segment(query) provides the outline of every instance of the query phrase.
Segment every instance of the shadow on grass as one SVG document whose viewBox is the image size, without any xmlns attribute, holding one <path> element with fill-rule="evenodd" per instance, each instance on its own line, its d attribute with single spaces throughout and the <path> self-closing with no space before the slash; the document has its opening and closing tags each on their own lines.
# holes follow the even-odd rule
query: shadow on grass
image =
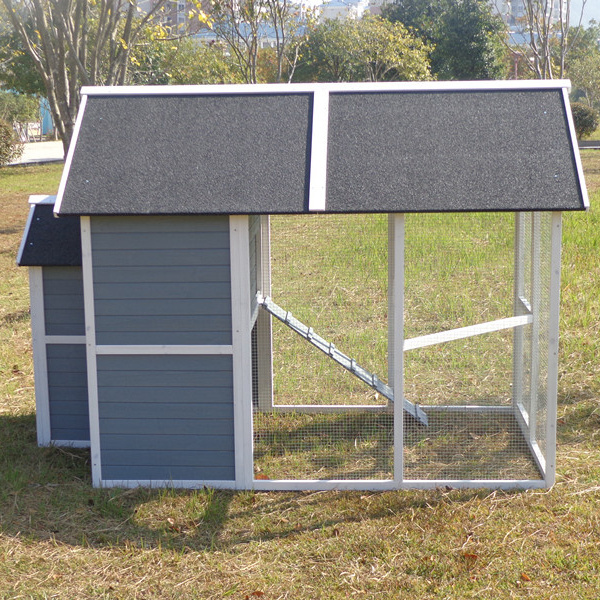
<svg viewBox="0 0 600 600">
<path fill-rule="evenodd" d="M 331 536 L 339 526 L 367 520 L 377 521 L 396 515 L 434 508 L 438 505 L 476 501 L 497 493 L 486 490 L 443 490 L 379 492 L 242 492 L 208 489 L 193 490 L 95 489 L 91 486 L 89 451 L 54 448 L 38 448 L 36 444 L 34 414 L 0 417 L 0 532 L 7 536 L 24 537 L 35 542 L 52 541 L 73 546 L 101 548 L 165 548 L 178 552 L 224 550 L 242 544 L 288 538 L 321 530 Z M 600 422 L 596 404 L 583 402 L 580 410 L 574 410 L 559 422 L 559 438 L 563 444 L 597 430 Z"/>
</svg>

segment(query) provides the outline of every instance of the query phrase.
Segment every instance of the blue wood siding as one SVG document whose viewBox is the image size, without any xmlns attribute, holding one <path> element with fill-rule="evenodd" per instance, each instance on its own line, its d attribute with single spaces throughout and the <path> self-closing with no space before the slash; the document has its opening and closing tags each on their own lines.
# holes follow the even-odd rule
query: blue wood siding
<svg viewBox="0 0 600 600">
<path fill-rule="evenodd" d="M 74 266 L 64 267 L 52 267 L 43 267 L 44 308 L 46 329 L 46 335 L 85 335 L 83 294 L 82 271 L 81 267 Z"/>
<path fill-rule="evenodd" d="M 170 217 L 137 216 L 133 217 L 92 217 L 93 268 L 96 336 L 98 344 L 130 344 L 137 345 L 184 344 L 231 344 L 231 303 L 229 233 L 228 217 L 194 216 L 188 217 L 176 216 Z"/>
<path fill-rule="evenodd" d="M 86 351 L 84 344 L 48 344 L 47 349 L 47 366 L 48 372 L 51 440 L 80 441 L 89 441 L 90 437 L 89 426 Z"/>
<path fill-rule="evenodd" d="M 107 480 L 231 480 L 235 478 L 234 455 L 232 358 L 228 355 L 222 356 L 136 355 L 132 356 L 97 356 L 99 400 L 100 440 L 102 468 L 102 479 Z"/>
</svg>

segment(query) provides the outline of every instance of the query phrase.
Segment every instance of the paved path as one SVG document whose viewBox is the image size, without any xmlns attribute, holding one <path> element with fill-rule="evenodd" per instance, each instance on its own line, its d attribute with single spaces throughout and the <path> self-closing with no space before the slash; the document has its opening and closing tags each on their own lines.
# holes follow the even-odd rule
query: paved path
<svg viewBox="0 0 600 600">
<path fill-rule="evenodd" d="M 22 156 L 19 160 L 12 164 L 31 164 L 49 162 L 57 162 L 63 160 L 63 146 L 61 141 L 49 141 L 47 142 L 33 142 L 24 144 L 24 151 Z"/>
</svg>

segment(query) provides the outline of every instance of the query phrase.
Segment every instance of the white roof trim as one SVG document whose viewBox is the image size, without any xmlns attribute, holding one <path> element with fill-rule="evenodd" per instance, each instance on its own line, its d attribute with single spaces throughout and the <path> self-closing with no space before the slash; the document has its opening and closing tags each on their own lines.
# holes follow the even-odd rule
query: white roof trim
<svg viewBox="0 0 600 600">
<path fill-rule="evenodd" d="M 87 96 L 82 93 L 80 105 L 71 139 L 71 143 L 66 157 L 62 175 L 56 198 L 54 213 L 59 214 L 66 185 L 69 174 L 72 161 L 74 155 L 81 126 L 85 111 L 85 107 L 87 102 Z"/>
<path fill-rule="evenodd" d="M 353 83 L 271 84 L 194 85 L 152 86 L 86 86 L 81 89 L 82 96 L 122 96 L 155 95 L 171 96 L 180 95 L 267 94 L 294 94 L 313 93 L 317 90 L 326 90 L 330 93 L 404 91 L 413 92 L 458 91 L 486 91 L 550 89 L 571 89 L 570 80 L 497 80 L 479 81 L 448 81 Z"/>
</svg>

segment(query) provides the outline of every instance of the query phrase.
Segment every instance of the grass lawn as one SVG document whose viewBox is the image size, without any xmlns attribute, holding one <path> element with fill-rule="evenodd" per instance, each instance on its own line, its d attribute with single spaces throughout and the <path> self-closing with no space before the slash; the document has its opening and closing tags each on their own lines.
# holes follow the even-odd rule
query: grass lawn
<svg viewBox="0 0 600 600">
<path fill-rule="evenodd" d="M 27 272 L 14 264 L 28 209 L 28 194 L 55 193 L 62 168 L 58 165 L 0 169 L 0 199 L 3 209 L 0 240 L 0 598 L 245 599 L 439 598 L 444 599 L 484 598 L 595 599 L 600 597 L 600 266 L 600 151 L 583 151 L 582 156 L 593 208 L 587 213 L 567 214 L 564 219 L 557 485 L 551 491 L 505 492 L 441 490 L 374 493 L 354 492 L 256 493 L 252 492 L 92 489 L 87 452 L 36 448 L 32 360 L 30 346 Z"/>
</svg>

